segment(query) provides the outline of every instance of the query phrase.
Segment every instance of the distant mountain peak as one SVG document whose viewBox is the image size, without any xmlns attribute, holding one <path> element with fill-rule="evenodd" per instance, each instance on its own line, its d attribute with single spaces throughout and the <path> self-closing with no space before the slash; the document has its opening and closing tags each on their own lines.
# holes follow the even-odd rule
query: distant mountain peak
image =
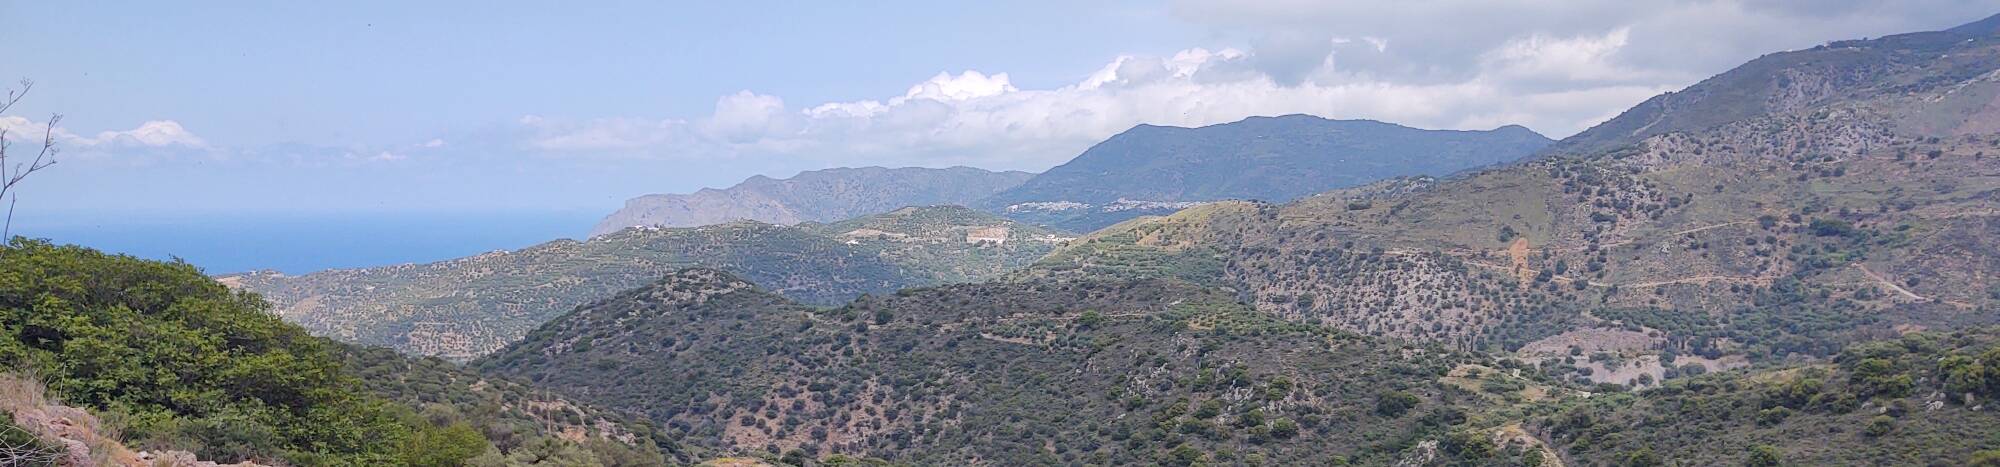
<svg viewBox="0 0 2000 467">
<path fill-rule="evenodd" d="M 1303 114 L 1251 117 L 1240 121 L 1193 128 L 1141 125 L 1093 146 L 1074 159 L 979 203 L 983 209 L 1008 212 L 1017 219 L 1079 231 L 1092 230 L 1141 215 L 1160 214 L 1203 202 L 1226 200 L 1286 201 L 1327 190 L 1360 185 L 1390 177 L 1423 175 L 1442 176 L 1473 168 L 1514 161 L 1540 150 L 1552 141 L 1524 127 L 1510 126 L 1488 131 L 1427 130 L 1372 120 L 1338 120 Z"/>
<path fill-rule="evenodd" d="M 1017 185 L 1033 175 L 1016 171 L 997 172 L 961 166 L 946 168 L 889 168 L 872 166 L 852 168 L 834 168 L 802 172 L 784 180 L 757 174 L 730 188 L 705 188 L 689 194 L 651 194 L 628 200 L 623 208 L 607 216 L 592 229 L 592 237 L 638 226 L 692 227 L 746 219 L 781 225 L 810 221 L 826 222 L 881 212 L 908 205 L 967 204 Z"/>
<path fill-rule="evenodd" d="M 1966 35 L 1993 35 L 2000 34 L 2000 14 L 1996 14 L 1982 19 L 1951 28 L 1945 31 L 1947 32 Z"/>
</svg>

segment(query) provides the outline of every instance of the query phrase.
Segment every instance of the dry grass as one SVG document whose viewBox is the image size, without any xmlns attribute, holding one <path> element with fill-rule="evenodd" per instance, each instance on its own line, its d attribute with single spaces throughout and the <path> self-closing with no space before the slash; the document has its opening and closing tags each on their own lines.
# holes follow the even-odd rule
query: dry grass
<svg viewBox="0 0 2000 467">
<path fill-rule="evenodd" d="M 116 465 L 133 466 L 146 465 L 139 455 L 124 446 L 115 430 L 107 426 L 97 417 L 82 409 L 63 405 L 49 398 L 44 384 L 33 376 L 16 372 L 0 373 L 0 411 L 4 411 L 21 428 L 53 445 L 67 447 L 68 451 L 63 460 L 64 465 Z"/>
</svg>

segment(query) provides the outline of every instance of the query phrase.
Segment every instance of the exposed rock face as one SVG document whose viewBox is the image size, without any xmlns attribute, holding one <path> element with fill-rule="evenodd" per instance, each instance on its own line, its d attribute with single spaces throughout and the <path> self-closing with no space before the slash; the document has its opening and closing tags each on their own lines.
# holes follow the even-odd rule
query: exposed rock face
<svg viewBox="0 0 2000 467">
<path fill-rule="evenodd" d="M 838 168 L 804 172 L 787 179 L 774 179 L 759 175 L 726 189 L 705 189 L 689 194 L 653 194 L 630 199 L 625 207 L 604 218 L 591 232 L 592 237 L 636 226 L 693 227 L 747 219 L 784 226 L 808 221 L 827 222 L 889 211 L 900 207 L 944 204 L 965 205 L 1021 183 L 1033 175 L 1017 171 L 995 172 L 965 167 L 939 169 L 866 167 L 862 168 Z"/>
</svg>

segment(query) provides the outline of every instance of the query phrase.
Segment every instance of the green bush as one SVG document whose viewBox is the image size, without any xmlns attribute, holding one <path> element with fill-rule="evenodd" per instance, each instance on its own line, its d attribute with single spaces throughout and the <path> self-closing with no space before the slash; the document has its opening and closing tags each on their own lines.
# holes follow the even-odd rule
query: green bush
<svg viewBox="0 0 2000 467">
<path fill-rule="evenodd" d="M 1375 411 L 1377 414 L 1387 417 L 1399 417 L 1418 404 L 1420 399 L 1409 393 L 1401 391 L 1394 391 L 1378 395 Z"/>
<path fill-rule="evenodd" d="M 479 432 L 470 426 L 462 423 L 458 423 L 441 427 L 426 427 L 415 432 L 404 444 L 400 459 L 406 464 L 412 467 L 448 467 L 464 465 L 467 461 L 488 450 L 491 446 Z"/>
<path fill-rule="evenodd" d="M 51 393 L 68 403 L 125 415 L 128 435 L 137 439 L 173 441 L 211 461 L 232 462 L 247 460 L 283 461 L 295 464 L 377 464 L 390 457 L 411 429 L 394 418 L 391 407 L 363 392 L 329 351 L 330 344 L 276 318 L 258 296 L 231 291 L 186 263 L 150 261 L 32 240 L 17 240 L 0 249 L 0 364 L 28 369 L 43 377 Z"/>
<path fill-rule="evenodd" d="M 1781 455 L 1776 447 L 1769 445 L 1757 445 L 1752 448 L 1749 456 L 1746 462 L 1746 466 L 1751 467 L 1776 467 L 1781 465 Z"/>
</svg>

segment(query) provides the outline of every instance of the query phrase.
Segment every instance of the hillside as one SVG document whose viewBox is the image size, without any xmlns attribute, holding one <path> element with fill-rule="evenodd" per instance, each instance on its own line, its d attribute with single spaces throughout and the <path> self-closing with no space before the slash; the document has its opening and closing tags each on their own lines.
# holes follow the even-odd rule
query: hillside
<svg viewBox="0 0 2000 467">
<path fill-rule="evenodd" d="M 1135 464 L 1393 462 L 1404 450 L 1461 419 L 1474 401 L 1447 402 L 1454 390 L 1436 381 L 1463 356 L 1275 320 L 1237 304 L 1224 292 L 1171 281 L 1068 281 L 955 285 L 867 297 L 837 310 L 804 307 L 720 271 L 690 268 L 651 285 L 578 308 L 475 364 L 483 370 L 530 379 L 607 406 L 645 412 L 685 443 L 744 454 L 806 459 L 840 455 L 923 465 Z"/>
<path fill-rule="evenodd" d="M 442 262 L 319 272 L 296 277 L 267 272 L 222 277 L 224 282 L 271 299 L 279 315 L 318 334 L 353 343 L 385 346 L 411 353 L 465 360 L 502 346 L 566 310 L 625 289 L 642 285 L 680 268 L 699 264 L 736 272 L 759 285 L 805 303 L 833 306 L 865 293 L 883 293 L 914 286 L 985 279 L 1028 264 L 1068 238 L 1063 234 L 950 205 L 904 209 L 840 223 L 781 226 L 745 221 L 704 227 L 628 229 L 582 242 L 562 240 L 510 252 L 496 252 Z"/>
<path fill-rule="evenodd" d="M 1619 148 L 1659 135 L 1710 130 L 1726 124 L 1772 115 L 1795 114 L 1846 101 L 1867 100 L 1904 93 L 1919 93 L 1970 82 L 1991 80 L 1992 58 L 1988 53 L 1956 54 L 1987 48 L 1978 43 L 1965 43 L 1965 39 L 1994 36 L 1991 18 L 1946 31 L 1905 34 L 1869 40 L 1836 41 L 1810 49 L 1769 54 L 1684 89 L 1651 98 L 1606 122 L 1557 143 L 1550 148 L 1558 152 L 1585 153 Z M 1932 109 L 1918 113 L 1940 118 L 1899 119 L 1900 126 L 1920 132 L 1954 134 L 1983 103 L 1974 98 L 1959 103 L 1956 109 Z M 1991 122 L 1981 121 L 1965 131 L 1992 132 Z"/>
<path fill-rule="evenodd" d="M 1441 179 L 1403 179 L 1321 194 L 1281 205 L 1222 203 L 1165 217 L 1138 220 L 1081 238 L 1017 277 L 1096 275 L 1172 276 L 1240 289 L 1259 310 L 1296 320 L 1323 323 L 1366 334 L 1441 342 L 1457 348 L 1512 352 L 1539 362 L 1585 352 L 1636 362 L 1634 368 L 1608 368 L 1602 359 L 1577 363 L 1568 375 L 1603 382 L 1656 381 L 1668 373 L 1661 360 L 1692 356 L 1709 370 L 1798 356 L 1830 356 L 1845 344 L 1911 329 L 1951 329 L 2000 321 L 1991 311 L 2000 301 L 1990 280 L 2000 269 L 2000 157 L 2000 107 L 2000 37 L 1936 31 L 1833 44 L 1827 47 L 1775 54 L 1655 102 L 1681 102 L 1651 117 L 1676 131 L 1635 136 L 1632 143 L 1594 152 L 1557 151 L 1533 160 Z M 1766 84 L 1762 76 L 1788 76 L 1792 83 L 1836 82 L 1838 92 L 1791 103 L 1729 110 L 1744 98 L 1678 100 L 1684 95 L 1791 96 L 1741 88 Z M 1639 113 L 1631 113 L 1562 143 L 1572 149 L 1594 145 Z M 1720 115 L 1739 115 L 1719 124 L 1687 123 Z"/>
<path fill-rule="evenodd" d="M 0 248 L 0 366 L 0 441 L 60 453 L 60 465 L 165 465 L 173 459 L 231 463 L 247 461 L 270 465 L 457 465 L 480 457 L 507 466 L 506 459 L 528 459 L 559 453 L 584 462 L 603 465 L 662 465 L 661 451 L 681 451 L 624 416 L 567 401 L 523 385 L 408 360 L 391 352 L 353 348 L 313 336 L 272 316 L 257 296 L 230 291 L 186 264 L 150 261 L 26 239 Z M 536 407 L 569 407 L 574 417 L 552 418 L 555 411 Z M 375 368 L 398 368 L 390 378 L 368 371 Z M 444 373 L 460 375 L 456 382 L 432 377 Z M 17 437 L 28 432 L 40 436 L 39 443 Z"/>
<path fill-rule="evenodd" d="M 1425 175 L 1442 176 L 1477 167 L 1515 161 L 1540 149 L 1551 141 L 1523 127 L 1510 126 L 1488 131 L 1424 130 L 1368 120 L 1330 120 L 1303 114 L 1278 117 L 1255 117 L 1237 122 L 1194 128 L 1141 125 L 1099 143 L 1067 163 L 1037 175 L 1023 183 L 979 202 L 981 207 L 1019 219 L 1079 231 L 1092 230 L 1138 216 L 1169 213 L 1197 202 L 1224 200 L 1255 200 L 1281 202 L 1328 190 L 1361 185 L 1392 177 Z"/>
<path fill-rule="evenodd" d="M 945 205 L 967 205 L 1027 180 L 1032 174 L 1017 171 L 995 172 L 965 167 L 940 169 L 863 167 L 807 171 L 783 180 L 757 175 L 726 189 L 706 188 L 690 194 L 651 194 L 627 200 L 626 205 L 599 222 L 589 234 L 594 237 L 637 226 L 693 227 L 745 220 L 781 225 L 809 222 L 828 222 L 885 212 L 905 206 Z"/>
<path fill-rule="evenodd" d="M 1618 394 L 1547 404 L 1528 426 L 1552 441 L 1567 463 L 1590 465 L 1620 464 L 1642 459 L 1672 459 L 1685 465 L 1987 465 L 2000 459 L 2000 419 L 1988 405 L 2000 395 L 1999 346 L 1991 329 L 1949 334 L 1920 333 L 1854 347 L 1841 353 L 1834 363 L 1689 378 L 1636 394 Z M 1983 457 L 1986 462 L 1963 462 Z"/>
</svg>

